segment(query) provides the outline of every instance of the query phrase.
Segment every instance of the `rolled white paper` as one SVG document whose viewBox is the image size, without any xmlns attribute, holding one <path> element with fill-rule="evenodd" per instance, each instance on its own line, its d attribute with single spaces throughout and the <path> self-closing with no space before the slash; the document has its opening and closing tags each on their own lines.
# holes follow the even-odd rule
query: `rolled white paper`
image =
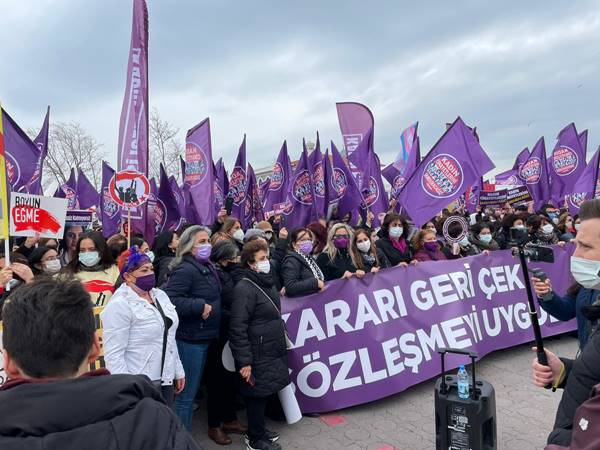
<svg viewBox="0 0 600 450">
<path fill-rule="evenodd" d="M 298 403 L 291 383 L 277 393 L 282 406 L 286 419 L 287 423 L 291 425 L 301 420 L 302 414 Z"/>
</svg>

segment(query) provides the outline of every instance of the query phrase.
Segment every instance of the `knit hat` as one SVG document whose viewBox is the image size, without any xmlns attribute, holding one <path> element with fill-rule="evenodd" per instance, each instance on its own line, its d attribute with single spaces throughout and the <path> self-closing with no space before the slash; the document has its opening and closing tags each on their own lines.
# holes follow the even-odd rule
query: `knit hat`
<svg viewBox="0 0 600 450">
<path fill-rule="evenodd" d="M 260 229 L 256 228 L 251 228 L 245 231 L 243 242 L 244 240 L 244 243 L 248 242 L 248 240 L 254 236 L 259 236 L 264 239 L 266 239 L 265 233 Z"/>
</svg>

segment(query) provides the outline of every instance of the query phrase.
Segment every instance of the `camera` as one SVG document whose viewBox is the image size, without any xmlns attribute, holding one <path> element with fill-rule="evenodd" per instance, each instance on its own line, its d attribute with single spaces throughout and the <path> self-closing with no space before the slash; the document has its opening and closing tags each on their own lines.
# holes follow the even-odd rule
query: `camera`
<svg viewBox="0 0 600 450">
<path fill-rule="evenodd" d="M 529 237 L 527 229 L 522 228 L 512 227 L 510 230 L 510 245 L 516 246 L 523 249 L 524 256 L 534 262 L 539 262 L 554 263 L 554 253 L 552 248 L 547 246 L 530 244 L 526 246 Z"/>
</svg>

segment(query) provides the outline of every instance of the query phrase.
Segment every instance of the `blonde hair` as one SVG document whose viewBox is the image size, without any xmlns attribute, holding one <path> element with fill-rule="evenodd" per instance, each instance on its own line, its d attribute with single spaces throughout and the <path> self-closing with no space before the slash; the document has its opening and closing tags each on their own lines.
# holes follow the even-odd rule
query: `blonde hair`
<svg viewBox="0 0 600 450">
<path fill-rule="evenodd" d="M 349 244 L 348 251 L 353 264 L 356 268 L 356 262 L 353 253 L 350 248 L 350 245 L 353 239 L 354 235 L 352 228 L 347 225 L 343 223 L 337 223 L 331 227 L 328 233 L 327 240 L 327 244 L 323 251 L 325 253 L 328 255 L 330 262 L 334 262 L 338 254 L 338 250 L 335 246 L 333 242 L 333 238 L 338 230 L 342 228 L 345 229 L 348 235 Z"/>
</svg>

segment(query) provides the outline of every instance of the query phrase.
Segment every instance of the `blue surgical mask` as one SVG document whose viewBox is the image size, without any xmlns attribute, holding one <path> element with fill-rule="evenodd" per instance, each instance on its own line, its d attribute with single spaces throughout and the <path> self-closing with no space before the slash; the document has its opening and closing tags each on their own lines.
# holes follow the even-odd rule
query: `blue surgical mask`
<svg viewBox="0 0 600 450">
<path fill-rule="evenodd" d="M 398 238 L 402 236 L 403 232 L 403 227 L 398 226 L 394 226 L 389 228 L 389 236 L 394 238 Z"/>
<path fill-rule="evenodd" d="M 98 251 L 90 251 L 92 252 L 87 252 L 79 253 L 79 254 L 78 258 L 80 263 L 87 267 L 92 267 L 98 264 L 100 260 L 100 257 Z"/>
<path fill-rule="evenodd" d="M 486 235 L 480 235 L 479 238 L 481 242 L 486 243 L 490 243 L 492 239 L 491 233 Z"/>
</svg>

